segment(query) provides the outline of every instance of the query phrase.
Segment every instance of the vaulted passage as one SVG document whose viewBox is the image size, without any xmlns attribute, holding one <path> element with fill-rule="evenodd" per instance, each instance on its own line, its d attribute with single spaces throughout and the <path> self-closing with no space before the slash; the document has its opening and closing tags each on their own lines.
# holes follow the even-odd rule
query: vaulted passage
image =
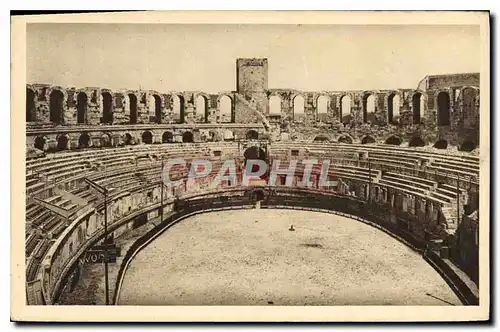
<svg viewBox="0 0 500 332">
<path fill-rule="evenodd" d="M 35 95 L 34 91 L 30 89 L 26 89 L 26 122 L 29 122 L 36 121 L 35 114 L 36 114 L 35 103 Z"/>
<path fill-rule="evenodd" d="M 175 123 L 184 123 L 185 119 L 184 120 L 185 112 L 185 100 L 183 96 L 181 95 L 174 95 L 173 98 L 173 119 Z"/>
<path fill-rule="evenodd" d="M 448 93 L 446 92 L 440 92 L 438 95 L 437 99 L 438 107 L 438 125 L 441 126 L 445 126 L 450 125 L 450 98 Z"/>
<path fill-rule="evenodd" d="M 329 140 L 329 138 L 321 135 L 319 135 L 315 137 L 313 141 L 316 142 L 328 142 Z"/>
<path fill-rule="evenodd" d="M 376 142 L 375 139 L 370 136 L 367 136 L 363 138 L 361 142 L 363 144 L 371 144 Z"/>
<path fill-rule="evenodd" d="M 388 98 L 388 108 L 387 121 L 390 125 L 396 122 L 396 118 L 398 118 L 400 113 L 399 111 L 400 107 L 400 97 L 399 95 L 394 93 L 395 94 L 391 94 Z"/>
<path fill-rule="evenodd" d="M 43 151 L 45 147 L 46 140 L 45 137 L 41 136 L 39 136 L 35 138 L 34 146 L 35 148 Z"/>
<path fill-rule="evenodd" d="M 476 144 L 474 142 L 470 141 L 466 141 L 460 145 L 459 150 L 460 151 L 470 152 L 474 150 L 476 148 Z"/>
<path fill-rule="evenodd" d="M 323 95 L 322 95 L 317 98 L 317 115 L 318 119 L 317 120 L 324 123 L 328 122 L 328 105 L 330 101 L 330 97 Z"/>
<path fill-rule="evenodd" d="M 131 145 L 133 143 L 133 139 L 131 135 L 132 134 L 126 133 L 124 137 L 124 144 L 127 145 Z"/>
<path fill-rule="evenodd" d="M 184 132 L 182 136 L 182 141 L 185 143 L 192 143 L 194 141 L 193 136 L 193 134 L 191 132 L 187 131 L 188 132 Z"/>
<path fill-rule="evenodd" d="M 276 96 L 271 96 L 269 100 L 269 115 L 274 116 L 282 115 L 281 114 L 281 99 L 280 97 L 275 95 Z"/>
<path fill-rule="evenodd" d="M 159 95 L 153 94 L 151 98 L 152 98 L 150 106 L 150 110 L 153 109 L 152 116 L 153 114 L 153 119 L 150 119 L 150 122 L 153 122 L 158 124 L 162 123 L 162 101 Z"/>
<path fill-rule="evenodd" d="M 137 124 L 137 96 L 136 98 L 135 94 L 128 94 L 129 100 L 130 119 L 130 124 Z"/>
<path fill-rule="evenodd" d="M 220 97 L 219 103 L 220 111 L 220 117 L 219 122 L 225 123 L 229 123 L 233 122 L 232 102 L 231 98 L 225 95 Z"/>
<path fill-rule="evenodd" d="M 50 99 L 49 103 L 50 113 L 50 121 L 54 123 L 55 124 L 61 124 L 63 121 L 63 109 L 64 95 L 61 91 L 57 90 L 53 90 L 50 95 L 49 99 Z"/>
<path fill-rule="evenodd" d="M 259 136 L 258 132 L 254 130 L 251 130 L 246 133 L 246 139 L 249 140 L 257 140 Z"/>
<path fill-rule="evenodd" d="M 205 96 L 199 95 L 196 99 L 196 111 L 198 115 L 198 116 L 203 115 L 203 122 L 208 123 L 209 121 L 209 112 L 208 101 Z"/>
<path fill-rule="evenodd" d="M 266 161 L 267 163 L 267 158 L 266 153 L 262 148 L 255 146 L 253 146 L 248 148 L 244 151 L 245 163 L 244 161 L 245 169 L 246 169 L 247 162 L 250 160 L 259 160 Z M 253 172 L 257 172 L 259 170 L 259 166 L 254 164 L 252 167 L 251 171 Z M 265 172 L 264 174 L 260 176 L 261 179 L 265 179 L 267 175 Z"/>
<path fill-rule="evenodd" d="M 392 145 L 398 145 L 398 147 L 401 143 L 401 140 L 398 138 L 394 136 L 392 136 L 388 138 L 385 142 L 385 144 Z"/>
<path fill-rule="evenodd" d="M 371 94 L 367 94 L 365 95 L 364 95 L 362 100 L 363 104 L 363 121 L 364 123 L 368 122 L 372 122 L 376 119 L 374 118 L 375 106 L 375 97 Z"/>
<path fill-rule="evenodd" d="M 173 143 L 173 136 L 172 132 L 166 131 L 168 132 L 164 132 L 162 136 L 162 143 Z"/>
<path fill-rule="evenodd" d="M 439 140 L 434 144 L 434 148 L 441 149 L 446 149 L 448 145 L 448 142 L 445 140 Z"/>
<path fill-rule="evenodd" d="M 421 93 L 415 93 L 412 98 L 413 118 L 413 124 L 420 124 L 421 122 L 421 103 L 422 97 Z"/>
<path fill-rule="evenodd" d="M 345 136 L 341 136 L 338 140 L 339 143 L 350 144 L 352 144 L 352 140 L 351 137 L 344 135 Z"/>
<path fill-rule="evenodd" d="M 142 142 L 146 144 L 152 144 L 153 142 L 153 136 L 151 132 L 149 131 L 145 131 L 142 135 Z"/>
<path fill-rule="evenodd" d="M 86 148 L 90 146 L 90 136 L 86 133 L 82 133 L 79 138 L 78 142 L 79 146 L 79 148 Z"/>
<path fill-rule="evenodd" d="M 294 97 L 293 102 L 293 115 L 294 121 L 295 121 L 299 122 L 304 121 L 305 117 L 304 104 L 304 97 L 300 95 L 298 95 Z"/>
<path fill-rule="evenodd" d="M 87 108 L 88 104 L 88 100 L 87 96 L 84 92 L 80 92 L 77 96 L 77 122 L 78 124 L 82 124 L 86 123 Z"/>
<path fill-rule="evenodd" d="M 351 97 L 347 95 L 344 95 L 340 100 L 340 121 L 345 124 L 350 122 L 351 116 Z"/>
<path fill-rule="evenodd" d="M 421 147 L 425 146 L 425 142 L 419 137 L 414 137 L 410 140 L 409 145 L 411 147 Z"/>
<path fill-rule="evenodd" d="M 57 150 L 64 150 L 68 149 L 68 137 L 65 135 L 60 135 L 57 139 Z"/>
<path fill-rule="evenodd" d="M 112 107 L 113 100 L 111 94 L 108 92 L 103 92 L 102 95 L 102 110 L 103 110 L 102 114 L 101 123 L 108 124 L 112 124 L 113 120 L 113 116 Z"/>
</svg>

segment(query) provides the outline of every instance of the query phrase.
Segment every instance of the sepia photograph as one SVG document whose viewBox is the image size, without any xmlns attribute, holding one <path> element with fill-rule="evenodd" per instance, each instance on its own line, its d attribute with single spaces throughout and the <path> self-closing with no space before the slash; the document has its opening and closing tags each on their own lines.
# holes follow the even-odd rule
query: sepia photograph
<svg viewBox="0 0 500 332">
<path fill-rule="evenodd" d="M 488 320 L 489 316 L 489 161 L 489 12 L 273 12 L 251 13 L 194 12 L 188 13 L 146 12 L 142 13 L 39 15 L 12 18 L 12 99 L 13 180 L 12 249 L 12 316 L 20 320 L 101 321 L 223 321 L 227 320 L 270 321 Z"/>
</svg>

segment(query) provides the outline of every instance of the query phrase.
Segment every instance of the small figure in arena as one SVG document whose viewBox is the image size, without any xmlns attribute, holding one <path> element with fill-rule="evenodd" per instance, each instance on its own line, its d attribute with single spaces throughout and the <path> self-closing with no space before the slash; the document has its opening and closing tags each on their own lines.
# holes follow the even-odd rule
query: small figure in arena
<svg viewBox="0 0 500 332">
<path fill-rule="evenodd" d="M 294 227 L 292 224 L 289 229 L 289 231 L 295 231 Z"/>
</svg>

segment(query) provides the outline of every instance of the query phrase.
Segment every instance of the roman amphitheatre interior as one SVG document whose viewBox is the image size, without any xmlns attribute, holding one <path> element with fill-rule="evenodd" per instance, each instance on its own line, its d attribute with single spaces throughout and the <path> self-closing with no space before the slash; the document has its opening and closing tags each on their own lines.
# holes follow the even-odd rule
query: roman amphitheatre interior
<svg viewBox="0 0 500 332">
<path fill-rule="evenodd" d="M 95 87 L 68 87 L 43 84 L 26 84 L 26 283 L 28 304 L 207 305 L 347 305 L 351 304 L 478 305 L 479 139 L 479 73 L 431 74 L 421 78 L 412 89 L 319 91 L 268 88 L 268 67 L 273 64 L 266 58 L 237 58 L 236 63 L 236 90 L 213 94 L 196 91 L 113 90 Z M 281 169 L 274 184 L 269 182 L 270 170 L 263 173 L 258 180 L 242 185 L 246 164 L 256 159 Z M 191 162 L 200 159 L 211 161 L 211 173 L 192 181 L 187 181 Z M 186 167 L 171 168 L 169 178 L 179 180 L 177 187 L 164 184 L 164 163 L 177 158 L 185 159 Z M 213 180 L 226 160 L 235 161 L 236 177 L 213 184 Z M 328 187 L 320 184 L 321 161 L 328 160 Z M 303 160 L 318 160 L 307 174 Z M 302 185 L 306 173 L 310 183 Z M 286 171 L 296 162 L 294 172 Z"/>
</svg>

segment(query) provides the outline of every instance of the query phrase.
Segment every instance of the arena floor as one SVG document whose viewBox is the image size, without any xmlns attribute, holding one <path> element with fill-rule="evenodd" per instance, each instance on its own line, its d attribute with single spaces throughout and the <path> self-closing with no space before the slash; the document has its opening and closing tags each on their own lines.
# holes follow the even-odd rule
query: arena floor
<svg viewBox="0 0 500 332">
<path fill-rule="evenodd" d="M 461 305 L 460 301 L 436 271 L 423 260 L 420 255 L 388 235 L 361 222 L 334 215 L 314 212 L 286 210 L 266 210 L 254 209 L 206 213 L 189 218 L 172 227 L 139 253 L 131 263 L 125 276 L 118 304 L 125 305 L 447 305 Z M 288 231 L 292 223 L 296 231 Z"/>
</svg>

